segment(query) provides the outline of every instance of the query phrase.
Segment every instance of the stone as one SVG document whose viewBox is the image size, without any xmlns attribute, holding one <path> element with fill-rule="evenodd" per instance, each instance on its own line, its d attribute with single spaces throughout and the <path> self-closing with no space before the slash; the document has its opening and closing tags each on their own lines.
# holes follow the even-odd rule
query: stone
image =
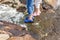
<svg viewBox="0 0 60 40">
<path fill-rule="evenodd" d="M 23 3 L 23 0 L 21 4 L 21 0 L 1 0 L 0 3 L 1 4 L 6 4 L 12 7 L 17 8 L 23 5 L 25 5 L 25 0 Z"/>
<path fill-rule="evenodd" d="M 0 34 L 9 34 L 7 35 L 12 36 L 12 33 L 11 33 L 7 31 L 0 30 Z"/>
<path fill-rule="evenodd" d="M 12 37 L 7 40 L 23 40 L 23 37 Z"/>
<path fill-rule="evenodd" d="M 20 25 L 20 22 L 22 21 L 24 20 L 22 20 L 24 16 L 23 12 L 18 12 L 16 9 L 16 8 L 9 7 L 8 5 L 2 4 L 0 6 L 0 20 L 1 20 L 9 22 L 16 24 L 16 23 Z"/>
<path fill-rule="evenodd" d="M 24 40 L 36 40 L 30 35 L 28 34 L 24 36 Z"/>
<path fill-rule="evenodd" d="M 10 36 L 7 34 L 0 34 L 0 40 L 7 40 Z"/>
<path fill-rule="evenodd" d="M 45 2 L 53 7 L 55 7 L 57 4 L 57 0 L 44 0 Z"/>
<path fill-rule="evenodd" d="M 31 35 L 27 34 L 27 35 L 20 37 L 12 37 L 7 40 L 35 40 Z"/>
</svg>

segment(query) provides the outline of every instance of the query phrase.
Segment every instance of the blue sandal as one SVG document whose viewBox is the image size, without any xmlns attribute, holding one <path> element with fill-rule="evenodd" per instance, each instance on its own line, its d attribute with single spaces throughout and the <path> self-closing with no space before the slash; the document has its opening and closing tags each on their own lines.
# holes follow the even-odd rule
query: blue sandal
<svg viewBox="0 0 60 40">
<path fill-rule="evenodd" d="M 34 21 L 34 17 L 32 18 L 33 20 L 29 20 L 27 16 L 24 21 L 26 23 L 33 23 Z"/>
</svg>

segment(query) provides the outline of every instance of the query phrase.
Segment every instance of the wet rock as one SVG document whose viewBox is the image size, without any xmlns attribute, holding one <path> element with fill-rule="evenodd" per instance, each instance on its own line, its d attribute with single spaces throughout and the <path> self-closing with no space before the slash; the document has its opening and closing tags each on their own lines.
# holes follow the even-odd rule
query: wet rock
<svg viewBox="0 0 60 40">
<path fill-rule="evenodd" d="M 34 33 L 39 34 L 39 38 L 44 38 L 42 37 L 48 36 L 49 33 L 52 32 L 52 31 L 54 28 L 53 22 L 56 15 L 55 16 L 55 11 L 54 13 L 50 13 L 46 11 L 44 12 L 42 12 L 40 16 L 35 17 L 34 23 L 28 23 L 28 28 L 34 32 Z"/>
<path fill-rule="evenodd" d="M 41 31 L 40 31 L 41 33 L 40 34 L 45 32 L 46 34 L 48 34 L 47 36 L 43 37 L 40 40 L 60 40 L 60 5 L 59 8 L 56 11 L 53 17 L 51 17 L 53 20 L 51 20 L 48 13 L 48 17 L 46 18 L 45 19 L 48 19 L 49 18 L 49 20 L 47 20 L 48 23 L 46 24 L 46 20 L 44 21 L 43 22 L 41 21 L 43 25 L 42 25 L 41 29 L 44 26 L 44 28 L 42 30 L 40 29 Z M 52 23 L 50 24 L 51 21 Z M 51 14 L 50 16 L 52 16 Z M 42 19 L 44 19 L 44 17 Z M 48 22 L 50 20 L 50 22 Z M 42 32 L 44 30 L 44 32 Z M 45 17 L 46 17 L 47 15 Z M 49 26 L 49 25 L 51 25 Z M 35 31 L 35 32 L 37 32 Z M 40 23 L 41 24 L 41 23 Z M 44 23 L 45 23 L 45 24 Z M 46 24 L 46 25 L 45 25 Z M 38 29 L 37 29 L 38 30 Z"/>
</svg>

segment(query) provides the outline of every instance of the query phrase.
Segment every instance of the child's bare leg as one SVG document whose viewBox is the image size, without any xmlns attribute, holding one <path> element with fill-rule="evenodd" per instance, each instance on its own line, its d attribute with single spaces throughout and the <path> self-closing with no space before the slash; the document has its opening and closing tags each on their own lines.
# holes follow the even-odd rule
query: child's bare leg
<svg viewBox="0 0 60 40">
<path fill-rule="evenodd" d="M 37 16 L 40 15 L 41 11 L 40 10 L 40 6 L 38 9 L 37 6 L 35 12 Z"/>
<path fill-rule="evenodd" d="M 34 4 L 34 9 L 33 16 L 37 16 L 36 13 L 36 8 Z"/>
<path fill-rule="evenodd" d="M 34 16 L 36 16 L 40 15 L 41 11 L 40 10 L 40 3 L 42 3 L 42 0 L 35 0 L 35 5 Z"/>
</svg>

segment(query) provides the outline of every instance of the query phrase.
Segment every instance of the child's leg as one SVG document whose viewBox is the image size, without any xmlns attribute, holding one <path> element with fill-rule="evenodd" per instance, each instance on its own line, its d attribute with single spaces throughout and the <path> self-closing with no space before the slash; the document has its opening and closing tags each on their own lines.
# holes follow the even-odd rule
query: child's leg
<svg viewBox="0 0 60 40">
<path fill-rule="evenodd" d="M 27 5 L 28 17 L 25 18 L 24 22 L 33 22 L 33 18 L 34 6 L 34 0 L 27 0 Z"/>
<path fill-rule="evenodd" d="M 33 13 L 34 9 L 34 0 L 27 0 L 27 10 L 29 15 Z"/>
<path fill-rule="evenodd" d="M 35 6 L 36 8 L 40 8 L 40 3 L 42 3 L 42 0 L 35 0 Z"/>
<path fill-rule="evenodd" d="M 34 9 L 34 0 L 27 0 L 27 8 L 29 16 L 29 20 L 30 18 L 32 20 Z"/>
<path fill-rule="evenodd" d="M 40 3 L 42 3 L 42 0 L 35 0 L 35 8 L 34 15 L 37 15 L 35 16 L 40 15 L 41 11 L 40 10 Z"/>
</svg>

